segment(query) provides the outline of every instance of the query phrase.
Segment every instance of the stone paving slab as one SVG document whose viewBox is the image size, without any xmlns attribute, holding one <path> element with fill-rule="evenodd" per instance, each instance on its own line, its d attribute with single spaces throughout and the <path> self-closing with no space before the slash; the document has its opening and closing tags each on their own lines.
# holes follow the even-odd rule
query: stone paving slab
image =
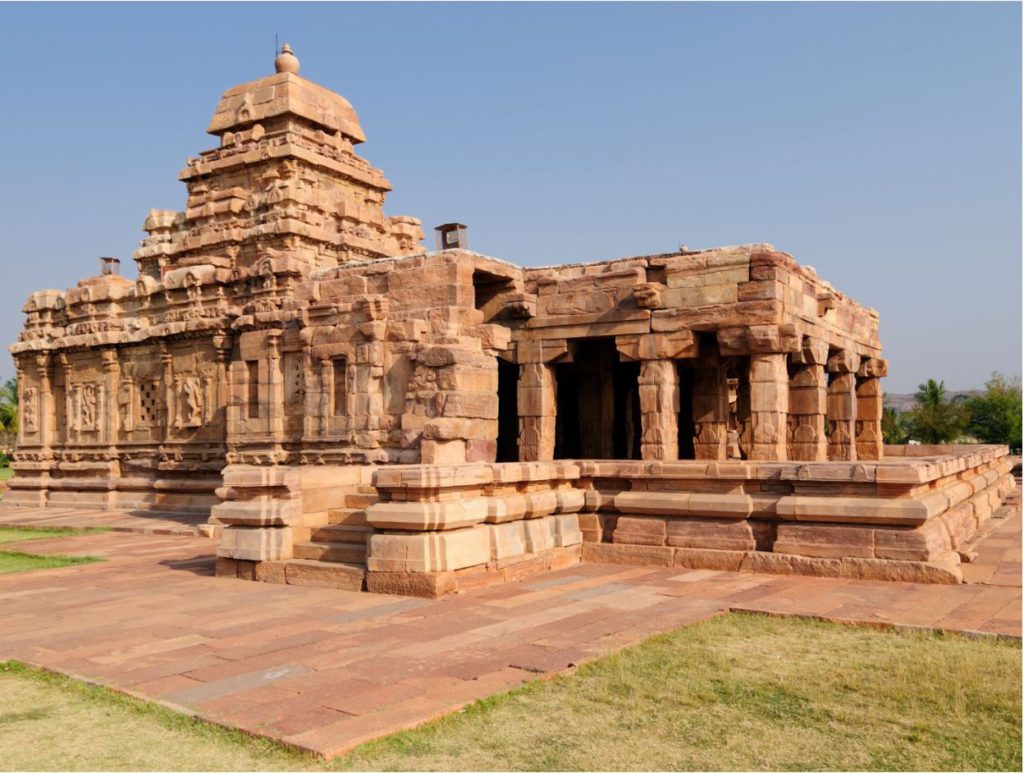
<svg viewBox="0 0 1024 773">
<path fill-rule="evenodd" d="M 370 739 L 416 725 L 494 693 L 601 656 L 655 634 L 733 610 L 812 617 L 876 625 L 917 626 L 1020 637 L 1021 633 L 1020 513 L 1003 518 L 978 545 L 972 581 L 958 587 L 581 563 L 546 576 L 434 600 L 213 578 L 214 542 L 203 538 L 116 532 L 21 542 L 7 547 L 32 552 L 101 555 L 107 562 L 0 577 L 0 609 L 4 610 L 0 655 L 81 677 L 329 757 Z"/>
</svg>

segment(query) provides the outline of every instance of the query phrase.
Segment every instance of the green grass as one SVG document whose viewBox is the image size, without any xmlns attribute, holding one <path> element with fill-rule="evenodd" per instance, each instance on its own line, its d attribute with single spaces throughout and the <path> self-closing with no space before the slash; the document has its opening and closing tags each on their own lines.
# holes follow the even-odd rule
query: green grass
<svg viewBox="0 0 1024 773">
<path fill-rule="evenodd" d="M 802 620 L 730 615 L 660 636 L 560 677 L 487 698 L 456 714 L 360 747 L 328 764 L 105 690 L 9 665 L 0 677 L 0 769 L 117 769 L 535 770 L 539 769 L 796 770 L 1021 770 L 1021 643 L 857 628 Z"/>
<path fill-rule="evenodd" d="M 82 528 L 46 528 L 24 527 L 0 527 L 0 544 L 24 541 L 70 536 L 79 536 L 89 534 L 102 533 L 111 531 L 107 528 L 98 527 Z"/>
<path fill-rule="evenodd" d="M 38 555 L 16 552 L 0 551 L 0 575 L 5 574 L 63 567 L 84 564 L 94 563 L 103 560 L 92 556 Z"/>
<path fill-rule="evenodd" d="M 11 467 L 7 466 L 8 467 L 0 467 L 0 482 L 5 482 L 9 480 L 13 476 L 14 472 Z"/>
<path fill-rule="evenodd" d="M 8 551 L 0 550 L 0 575 L 4 574 L 55 568 L 97 562 L 103 559 L 89 556 L 39 555 L 21 551 Z M 53 528 L 14 528 L 0 527 L 0 545 L 18 542 L 26 542 L 34 540 L 104 532 L 110 530 L 103 528 L 73 529 Z"/>
</svg>

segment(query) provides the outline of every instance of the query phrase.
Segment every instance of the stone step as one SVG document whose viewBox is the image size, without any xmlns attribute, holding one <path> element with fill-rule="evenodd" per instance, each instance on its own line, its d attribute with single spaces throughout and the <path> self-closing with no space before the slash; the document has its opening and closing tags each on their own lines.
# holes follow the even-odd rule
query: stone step
<svg viewBox="0 0 1024 773">
<path fill-rule="evenodd" d="M 327 526 L 313 527 L 310 532 L 310 541 L 321 543 L 343 543 L 366 544 L 369 536 L 374 530 L 366 526 L 350 525 L 329 525 Z"/>
<path fill-rule="evenodd" d="M 330 510 L 328 514 L 328 525 L 366 526 L 367 522 L 365 509 L 343 509 L 342 508 Z"/>
<path fill-rule="evenodd" d="M 312 587 L 332 588 L 351 591 L 361 591 L 365 589 L 366 566 L 363 564 L 296 559 L 292 559 L 281 562 L 285 565 L 285 576 L 288 584 Z"/>
<path fill-rule="evenodd" d="M 293 558 L 324 562 L 347 563 L 365 565 L 366 559 L 366 544 L 352 544 L 308 541 L 297 543 L 293 546 Z"/>
</svg>

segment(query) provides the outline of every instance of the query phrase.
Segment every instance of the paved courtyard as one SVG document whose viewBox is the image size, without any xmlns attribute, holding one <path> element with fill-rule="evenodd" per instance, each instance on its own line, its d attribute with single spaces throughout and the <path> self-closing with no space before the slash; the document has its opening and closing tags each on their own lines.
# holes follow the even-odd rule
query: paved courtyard
<svg viewBox="0 0 1024 773">
<path fill-rule="evenodd" d="M 185 534 L 150 534 L 152 524 L 126 512 L 107 517 L 128 531 L 65 537 L 4 546 L 37 553 L 90 554 L 109 559 L 104 563 L 0 577 L 0 607 L 4 612 L 0 660 L 13 658 L 86 679 L 330 757 L 372 738 L 422 723 L 494 692 L 561 671 L 657 633 L 733 610 L 1021 636 L 1021 518 L 1019 509 L 1007 507 L 978 541 L 976 559 L 964 569 L 968 583 L 954 587 L 596 564 L 583 564 L 541 577 L 437 600 L 429 600 L 213 578 L 215 541 Z M 95 514 L 47 511 L 5 511 L 2 522 L 41 525 L 48 516 L 67 525 L 96 524 Z"/>
</svg>

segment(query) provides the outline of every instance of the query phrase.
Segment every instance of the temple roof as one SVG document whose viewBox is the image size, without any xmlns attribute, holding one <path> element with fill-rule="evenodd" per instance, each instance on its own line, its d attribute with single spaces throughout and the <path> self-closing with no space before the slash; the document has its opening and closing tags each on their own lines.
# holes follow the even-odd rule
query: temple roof
<svg viewBox="0 0 1024 773">
<path fill-rule="evenodd" d="M 282 115 L 291 114 L 301 117 L 329 131 L 337 131 L 358 143 L 366 140 L 353 106 L 340 95 L 298 75 L 299 63 L 286 43 L 275 62 L 276 74 L 236 86 L 226 91 L 219 102 L 207 132 L 218 136 L 230 130 Z"/>
</svg>

